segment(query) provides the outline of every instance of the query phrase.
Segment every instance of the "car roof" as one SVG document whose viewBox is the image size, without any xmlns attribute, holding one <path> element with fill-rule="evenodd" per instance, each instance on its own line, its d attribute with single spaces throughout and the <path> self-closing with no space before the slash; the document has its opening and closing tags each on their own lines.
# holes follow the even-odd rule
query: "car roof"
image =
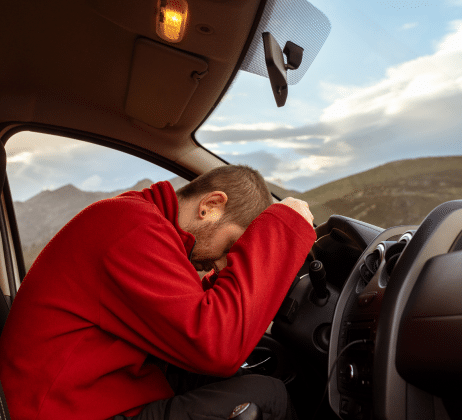
<svg viewBox="0 0 462 420">
<path fill-rule="evenodd" d="M 148 151 L 166 159 L 167 164 L 173 164 L 192 173 L 199 174 L 224 162 L 200 146 L 194 139 L 194 132 L 216 106 L 233 79 L 240 65 L 264 3 L 259 0 L 189 0 L 189 22 L 184 40 L 176 44 L 169 44 L 156 35 L 156 16 L 157 2 L 153 0 L 65 0 L 47 0 L 32 2 L 25 0 L 3 2 L 0 20 L 0 90 L 0 125 L 2 137 L 16 130 L 30 129 L 107 142 L 131 152 Z M 185 79 L 185 70 L 197 64 L 201 75 L 192 87 L 182 88 L 191 81 Z M 164 112 L 166 107 L 175 114 L 170 125 L 160 127 L 166 121 L 155 119 Z"/>
</svg>

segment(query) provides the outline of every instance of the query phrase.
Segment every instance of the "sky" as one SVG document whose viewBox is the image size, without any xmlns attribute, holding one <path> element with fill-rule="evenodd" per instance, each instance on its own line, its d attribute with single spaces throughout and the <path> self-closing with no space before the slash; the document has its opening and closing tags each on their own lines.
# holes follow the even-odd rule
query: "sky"
<svg viewBox="0 0 462 420">
<path fill-rule="evenodd" d="M 258 168 L 266 178 L 287 188 L 304 191 L 334 180 L 395 160 L 427 156 L 440 156 L 462 154 L 462 143 L 459 139 L 462 125 L 462 1 L 374 1 L 334 1 L 325 0 L 311 2 L 327 15 L 332 25 L 331 33 L 305 76 L 297 85 L 289 86 L 288 100 L 284 108 L 276 108 L 268 80 L 242 71 L 237 81 L 223 102 L 196 136 L 203 145 L 232 163 L 246 163 Z"/>
<path fill-rule="evenodd" d="M 196 138 L 205 147 L 232 163 L 244 163 L 259 169 L 266 179 L 290 189 L 305 191 L 331 181 L 395 160 L 428 156 L 461 155 L 462 109 L 462 0 L 385 1 L 381 0 L 312 0 L 312 4 L 323 12 L 330 20 L 332 29 L 324 45 L 303 79 L 297 85 L 290 85 L 286 105 L 281 108 L 276 107 L 268 78 L 241 71 L 220 105 L 197 133 Z M 24 200 L 44 189 L 54 189 L 71 182 L 83 190 L 112 190 L 133 185 L 143 177 L 154 181 L 172 178 L 173 174 L 132 157 L 126 158 L 91 144 L 79 143 L 48 136 L 47 148 L 37 138 L 43 134 L 21 133 L 7 144 L 9 180 L 15 200 Z"/>
</svg>

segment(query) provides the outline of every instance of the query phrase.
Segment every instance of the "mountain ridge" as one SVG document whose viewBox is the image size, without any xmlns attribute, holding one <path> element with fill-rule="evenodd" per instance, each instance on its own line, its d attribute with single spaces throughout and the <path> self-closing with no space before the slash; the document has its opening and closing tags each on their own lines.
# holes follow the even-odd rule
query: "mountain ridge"
<svg viewBox="0 0 462 420">
<path fill-rule="evenodd" d="M 285 189 L 274 184 L 268 183 L 272 191 L 281 199 L 290 196 L 307 201 L 318 225 L 325 221 L 333 214 L 340 214 L 386 228 L 392 226 L 408 224 L 419 224 L 432 209 L 443 202 L 462 198 L 462 156 L 432 158 L 419 158 L 396 161 L 334 181 L 301 193 Z M 28 268 L 42 248 L 60 228 L 85 207 L 96 201 L 118 195 L 126 191 L 148 188 L 153 182 L 146 178 L 139 181 L 132 187 L 108 192 L 82 191 L 70 183 L 52 191 L 45 190 L 25 201 L 14 203 L 26 264 Z M 169 180 L 175 190 L 186 184 L 187 180 L 177 177 Z"/>
<path fill-rule="evenodd" d="M 413 224 L 420 224 L 427 214 L 438 205 L 444 202 L 462 198 L 462 156 L 450 156 L 446 157 L 418 158 L 395 161 L 325 184 L 321 186 L 296 195 L 297 198 L 307 201 L 314 216 L 317 224 L 324 222 L 332 214 L 341 214 L 385 228 L 398 225 Z"/>
</svg>

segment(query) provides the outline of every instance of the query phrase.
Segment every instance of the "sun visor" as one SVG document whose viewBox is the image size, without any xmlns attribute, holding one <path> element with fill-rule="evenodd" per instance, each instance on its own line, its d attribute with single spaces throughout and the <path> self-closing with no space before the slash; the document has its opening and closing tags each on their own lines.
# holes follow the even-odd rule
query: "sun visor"
<svg viewBox="0 0 462 420">
<path fill-rule="evenodd" d="M 136 42 L 134 50 L 131 72 L 125 108 L 126 113 L 131 117 L 157 128 L 162 128 L 175 125 L 179 120 L 201 80 L 207 73 L 208 65 L 204 60 L 167 46 L 140 37 Z"/>
</svg>

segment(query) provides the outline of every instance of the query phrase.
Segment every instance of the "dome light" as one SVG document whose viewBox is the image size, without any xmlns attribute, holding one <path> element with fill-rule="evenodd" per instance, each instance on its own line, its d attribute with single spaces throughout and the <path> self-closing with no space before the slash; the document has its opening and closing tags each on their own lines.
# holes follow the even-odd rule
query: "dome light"
<svg viewBox="0 0 462 420">
<path fill-rule="evenodd" d="M 168 42 L 173 43 L 178 43 L 183 39 L 187 23 L 188 11 L 188 3 L 184 0 L 158 0 L 157 4 L 156 27 L 156 32 L 159 37 Z"/>
</svg>

